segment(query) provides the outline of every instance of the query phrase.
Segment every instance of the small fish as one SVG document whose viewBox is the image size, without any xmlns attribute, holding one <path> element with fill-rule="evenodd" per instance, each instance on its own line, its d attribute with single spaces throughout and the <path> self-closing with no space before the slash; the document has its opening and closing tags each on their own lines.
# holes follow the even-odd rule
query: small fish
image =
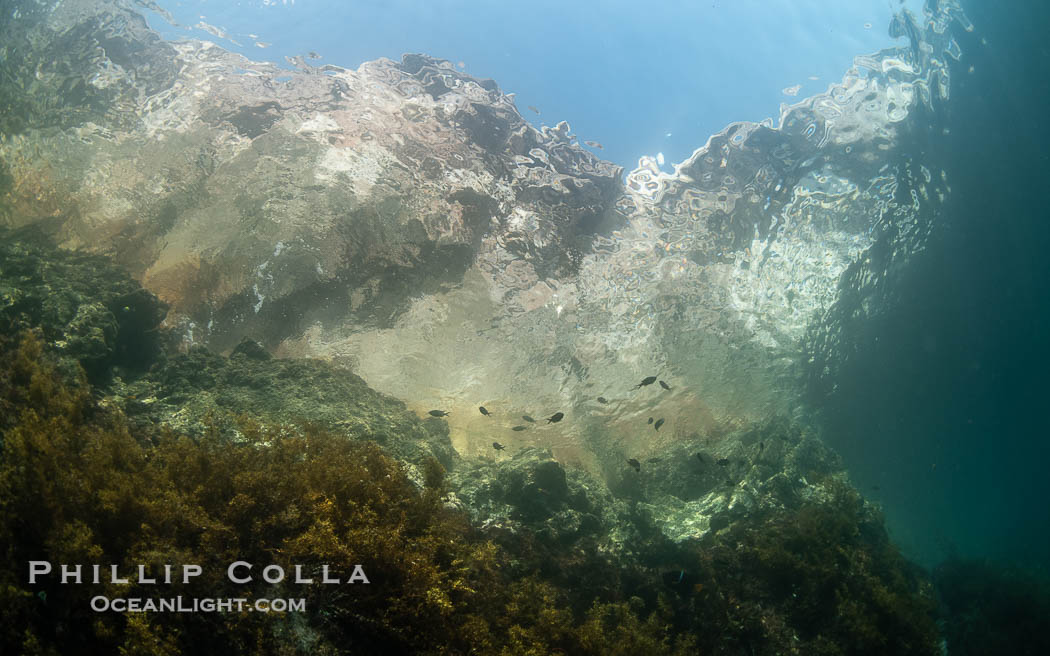
<svg viewBox="0 0 1050 656">
<path fill-rule="evenodd" d="M 590 147 L 594 148 L 603 149 L 603 145 L 596 141 L 588 140 L 589 141 L 584 141 L 584 144 Z"/>
<path fill-rule="evenodd" d="M 661 418 L 655 422 L 654 427 L 655 430 L 658 431 L 665 421 L 664 418 Z"/>
<path fill-rule="evenodd" d="M 441 410 L 431 410 L 428 414 L 434 417 L 444 417 L 449 415 L 451 413 Z"/>
<path fill-rule="evenodd" d="M 483 406 L 479 406 L 479 410 L 481 414 L 487 416 L 491 416 L 490 412 Z"/>
<path fill-rule="evenodd" d="M 653 425 L 654 419 L 653 417 L 649 417 L 647 423 L 647 424 L 651 425 L 652 423 Z"/>
<path fill-rule="evenodd" d="M 692 591 L 697 591 L 697 587 L 703 587 L 698 581 L 696 576 L 684 570 L 674 570 L 662 573 L 661 577 L 665 585 L 684 594 L 688 594 Z"/>
<path fill-rule="evenodd" d="M 540 111 L 537 107 L 530 105 L 526 107 L 538 115 L 542 114 L 541 113 Z"/>
<path fill-rule="evenodd" d="M 314 51 L 310 51 L 309 53 L 308 51 L 307 57 L 311 59 L 319 59 L 322 57 L 318 53 Z"/>
<path fill-rule="evenodd" d="M 517 425 L 513 427 L 512 426 L 512 430 L 518 432 L 523 431 L 527 429 L 527 426 L 521 425 Z"/>
<path fill-rule="evenodd" d="M 636 386 L 632 389 L 638 389 L 643 386 L 647 386 L 652 384 L 652 383 L 656 382 L 657 378 L 656 376 L 650 376 L 645 378 Z"/>
<path fill-rule="evenodd" d="M 493 448 L 498 451 L 501 451 L 505 449 L 505 447 L 499 443 L 494 441 L 492 444 Z"/>
<path fill-rule="evenodd" d="M 662 388 L 670 392 L 672 388 L 665 382 L 662 380 L 660 380 L 659 383 Z"/>
<path fill-rule="evenodd" d="M 698 452 L 695 455 L 698 460 L 702 463 L 705 463 L 702 453 Z"/>
<path fill-rule="evenodd" d="M 759 448 L 760 454 L 763 450 L 764 451 L 765 446 L 764 442 L 760 442 Z"/>
<path fill-rule="evenodd" d="M 535 419 L 530 416 L 526 415 L 522 415 L 522 419 L 526 421 L 526 422 L 533 423 L 535 422 Z"/>
<path fill-rule="evenodd" d="M 627 462 L 631 467 L 635 469 L 636 472 L 640 472 L 640 463 L 635 459 L 632 458 L 627 460 Z"/>
<path fill-rule="evenodd" d="M 564 417 L 564 412 L 558 412 L 553 415 L 547 419 L 547 424 L 560 422 Z"/>
<path fill-rule="evenodd" d="M 721 458 L 716 461 L 717 466 L 718 465 L 724 467 L 728 465 L 729 463 L 729 459 L 727 458 Z"/>
<path fill-rule="evenodd" d="M 599 403 L 603 404 L 607 404 L 608 400 L 604 397 L 600 396 L 596 399 Z"/>
<path fill-rule="evenodd" d="M 656 463 L 661 461 L 662 460 L 658 457 L 652 457 L 647 460 L 647 462 L 652 463 Z"/>
</svg>

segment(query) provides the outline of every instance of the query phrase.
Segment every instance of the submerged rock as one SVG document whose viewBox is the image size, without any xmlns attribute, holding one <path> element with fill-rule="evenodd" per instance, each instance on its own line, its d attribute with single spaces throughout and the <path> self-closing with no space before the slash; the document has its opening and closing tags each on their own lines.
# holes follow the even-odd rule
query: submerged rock
<svg viewBox="0 0 1050 656">
<path fill-rule="evenodd" d="M 243 415 L 270 424 L 293 424 L 309 421 L 353 439 L 374 441 L 399 460 L 419 467 L 431 456 L 449 469 L 457 458 L 449 440 L 447 425 L 439 421 L 422 421 L 400 401 L 377 392 L 349 370 L 318 360 L 260 358 L 246 355 L 247 347 L 227 358 L 196 346 L 187 353 L 176 355 L 141 378 L 121 388 L 118 399 L 133 422 L 167 426 L 190 435 L 198 435 L 215 425 L 235 439 L 237 432 L 236 417 Z"/>
<path fill-rule="evenodd" d="M 505 626 L 508 612 L 532 622 L 521 602 L 547 605 L 557 593 L 559 622 L 574 627 L 604 600 L 631 597 L 630 606 L 602 610 L 632 623 L 660 606 L 669 619 L 650 625 L 655 646 L 673 638 L 715 654 L 720 646 L 757 638 L 782 650 L 799 645 L 807 651 L 885 640 L 876 627 L 886 627 L 893 653 L 932 654 L 933 626 L 921 580 L 890 547 L 878 514 L 835 476 L 836 464 L 820 446 L 784 424 L 772 423 L 727 435 L 702 464 L 734 477 L 736 487 L 691 483 L 673 451 L 645 463 L 637 488 L 620 487 L 615 497 L 599 478 L 557 462 L 547 449 L 525 448 L 496 460 L 468 462 L 456 458 L 442 418 L 419 419 L 400 402 L 372 390 L 355 374 L 324 361 L 269 358 L 255 342 L 246 341 L 227 358 L 201 347 L 147 359 L 148 373 L 123 371 L 93 397 L 87 389 L 66 393 L 47 370 L 38 339 L 26 337 L 15 353 L 7 347 L 18 340 L 0 340 L 0 359 L 16 366 L 0 368 L 0 433 L 16 425 L 10 444 L 16 461 L 3 480 L 16 481 L 14 512 L 2 516 L 8 536 L 33 526 L 34 550 L 51 544 L 48 522 L 72 523 L 91 538 L 76 543 L 76 553 L 92 553 L 95 539 L 109 539 L 114 521 L 127 527 L 114 548 L 122 555 L 145 544 L 195 553 L 199 563 L 216 558 L 215 546 L 240 535 L 243 549 L 293 549 L 299 558 L 367 558 L 370 575 L 380 560 L 388 582 L 403 580 L 407 561 L 421 584 L 379 591 L 369 605 L 353 600 L 353 628 L 376 632 L 378 645 L 405 634 L 379 621 L 395 598 L 402 607 L 401 589 L 418 596 L 417 605 L 401 611 L 412 623 L 437 600 L 442 618 L 453 608 L 458 614 L 429 639 L 437 646 L 451 642 L 454 629 L 492 614 L 494 626 Z M 63 258 L 38 247 L 36 259 L 6 258 L 0 264 L 43 262 L 49 290 L 77 286 L 76 311 L 51 324 L 39 315 L 5 314 L 5 329 L 71 332 L 68 324 L 105 332 L 104 299 L 113 283 L 135 296 L 134 282 L 86 276 Z M 31 299 L 41 288 L 30 266 L 0 267 L 4 299 Z M 304 613 L 306 630 L 344 645 L 331 623 Z M 294 428 L 301 421 L 328 427 L 313 443 Z M 13 608 L 37 607 L 29 591 L 6 601 Z M 82 630 L 95 645 L 126 634 Z M 47 495 L 46 512 L 29 517 L 42 485 Z M 130 328 L 117 331 L 113 352 L 120 352 L 120 339 L 142 339 Z M 350 453 L 339 433 L 371 443 Z M 25 391 L 38 383 L 56 393 L 36 399 Z M 486 596 L 461 595 L 480 576 Z M 0 242 L 8 253 L 24 253 L 19 242 Z M 185 466 L 189 463 L 220 463 L 219 471 Z M 87 408 L 124 411 L 129 421 Z M 355 519 L 333 529 L 342 509 Z M 172 429 L 155 444 L 156 426 Z M 90 490 L 87 503 L 68 490 Z M 99 271 L 108 271 L 96 257 L 87 259 Z M 21 410 L 36 403 L 44 415 Z M 670 622 L 670 613 L 685 618 L 680 626 Z M 55 595 L 59 608 L 74 603 Z M 5 633 L 6 645 L 23 639 Z M 331 462 L 328 453 L 353 460 Z M 78 424 L 91 415 L 98 425 Z M 826 590 L 850 590 L 846 597 Z"/>
<path fill-rule="evenodd" d="M 245 336 L 238 345 L 233 350 L 230 355 L 231 358 L 238 356 L 242 356 L 250 359 L 263 361 L 271 359 L 271 355 L 257 342 Z"/>
<path fill-rule="evenodd" d="M 375 391 L 351 371 L 324 361 L 275 359 L 252 340 L 245 339 L 227 358 L 197 346 L 182 354 L 165 350 L 167 333 L 159 328 L 166 307 L 105 257 L 58 250 L 37 234 L 0 232 L 0 336 L 13 338 L 22 331 L 37 331 L 60 360 L 68 377 L 74 381 L 81 366 L 104 394 L 103 405 L 124 410 L 133 426 L 148 430 L 162 426 L 196 437 L 215 427 L 235 439 L 239 417 L 246 416 L 265 423 L 282 424 L 313 422 L 350 438 L 375 441 L 410 467 L 414 478 L 422 480 L 419 468 L 430 457 L 451 468 L 456 458 L 444 421 L 420 421 L 402 402 Z"/>
<path fill-rule="evenodd" d="M 105 257 L 56 249 L 34 230 L 11 232 L 0 229 L 0 334 L 12 336 L 24 329 L 37 329 L 62 357 L 68 372 L 70 366 L 81 365 L 93 382 L 103 382 L 114 372 L 133 373 L 142 371 L 160 355 L 162 345 L 158 329 L 168 307 L 129 278 L 125 272 Z"/>
</svg>

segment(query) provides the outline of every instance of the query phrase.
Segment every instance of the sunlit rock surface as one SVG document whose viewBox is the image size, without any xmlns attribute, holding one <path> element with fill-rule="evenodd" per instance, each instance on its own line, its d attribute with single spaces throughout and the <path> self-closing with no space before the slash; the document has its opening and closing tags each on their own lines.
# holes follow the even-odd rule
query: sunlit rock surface
<svg viewBox="0 0 1050 656">
<path fill-rule="evenodd" d="M 803 340 L 810 340 L 809 357 L 833 364 L 837 330 L 821 317 L 842 295 L 837 285 L 845 272 L 859 289 L 875 289 L 887 269 L 923 246 L 931 212 L 919 212 L 947 192 L 940 174 L 915 161 L 908 147 L 922 130 L 920 107 L 949 89 L 941 56 L 954 44 L 931 41 L 958 12 L 945 2 L 922 29 L 905 21 L 895 27 L 914 43 L 858 60 L 842 82 L 781 112 L 778 122 L 732 124 L 669 174 L 647 157 L 628 175 L 577 146 L 567 124 L 536 130 L 494 81 L 477 79 L 421 54 L 367 63 L 355 71 L 293 61 L 294 70 L 250 61 L 203 42 L 164 43 L 130 10 L 84 0 L 24 11 L 4 26 L 6 105 L 0 154 L 4 222 L 42 224 L 65 245 L 112 255 L 172 308 L 167 318 L 187 343 L 228 350 L 246 335 L 282 355 L 322 356 L 350 367 L 376 389 L 403 399 L 415 410 L 448 409 L 452 441 L 462 453 L 478 453 L 496 436 L 510 446 L 543 445 L 561 461 L 614 471 L 625 458 L 651 455 L 690 440 L 718 438 L 755 419 L 798 412 Z M 564 411 L 565 420 L 511 433 L 523 413 L 543 417 Z M 659 433 L 645 422 L 652 415 L 666 421 Z M 634 386 L 654 374 L 667 385 Z"/>
</svg>

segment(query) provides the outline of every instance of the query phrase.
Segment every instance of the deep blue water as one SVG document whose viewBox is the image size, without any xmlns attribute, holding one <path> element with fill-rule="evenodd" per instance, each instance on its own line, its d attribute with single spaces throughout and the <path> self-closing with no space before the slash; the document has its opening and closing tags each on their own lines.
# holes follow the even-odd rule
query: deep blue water
<svg viewBox="0 0 1050 656">
<path fill-rule="evenodd" d="M 1050 562 L 1050 434 L 1047 411 L 1050 394 L 1050 218 L 1045 191 L 1050 170 L 1050 135 L 1046 123 L 1050 58 L 1044 27 L 1050 23 L 1046 4 L 1004 7 L 986 0 L 962 3 L 976 28 L 972 34 L 958 33 L 964 56 L 953 72 L 952 97 L 938 121 L 948 132 L 928 145 L 927 157 L 945 167 L 952 189 L 943 224 L 926 252 L 912 262 L 897 285 L 900 301 L 880 320 L 869 325 L 862 352 L 840 382 L 843 391 L 829 435 L 864 493 L 885 503 L 890 529 L 908 552 L 930 565 L 953 553 L 1040 566 Z"/>
</svg>

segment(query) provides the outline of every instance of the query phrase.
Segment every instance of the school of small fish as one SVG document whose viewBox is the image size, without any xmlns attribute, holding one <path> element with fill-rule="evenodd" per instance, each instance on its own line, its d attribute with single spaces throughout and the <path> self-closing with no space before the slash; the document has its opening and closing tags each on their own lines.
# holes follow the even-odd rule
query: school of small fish
<svg viewBox="0 0 1050 656">
<path fill-rule="evenodd" d="M 689 595 L 703 592 L 704 585 L 696 581 L 691 573 L 684 570 L 663 573 L 663 580 L 667 585 L 684 591 Z M 672 387 L 657 376 L 648 376 L 632 389 L 637 390 L 657 382 L 663 390 L 672 391 Z M 727 469 L 731 461 L 727 457 L 710 460 L 726 475 L 726 485 L 734 485 Z M 521 420 L 527 423 L 513 425 L 510 430 L 517 432 L 528 430 L 530 424 L 535 424 L 536 420 L 528 415 L 521 415 Z M 546 425 L 560 423 L 565 417 L 565 412 L 558 411 L 546 418 Z M 665 422 L 664 417 L 656 418 L 649 416 L 646 422 L 658 432 Z M 637 458 L 627 458 L 625 463 L 639 475 L 642 470 L 642 464 Z M 437 409 L 429 411 L 429 415 L 435 417 L 446 417 L 450 415 L 448 411 Z M 492 448 L 498 452 L 506 450 L 506 446 L 497 441 L 492 441 Z M 479 406 L 478 410 L 484 416 L 493 418 L 494 414 L 484 406 Z M 710 461 L 700 452 L 693 454 L 701 464 L 705 465 Z M 611 401 L 603 396 L 594 398 L 599 404 L 606 405 Z M 657 457 L 647 458 L 646 463 L 658 463 L 662 460 Z M 765 443 L 760 441 L 757 452 L 762 453 L 765 448 Z"/>
<path fill-rule="evenodd" d="M 648 376 L 632 389 L 636 390 L 658 382 L 660 387 L 667 391 L 672 391 L 672 387 L 666 382 L 655 376 Z M 649 416 L 646 424 L 652 425 L 654 430 L 658 432 L 665 422 L 664 418 L 656 418 Z M 547 425 L 561 422 L 565 417 L 565 412 L 558 411 L 546 419 Z M 637 472 L 641 472 L 641 462 L 631 457 L 626 463 Z M 450 415 L 448 411 L 437 409 L 429 411 L 429 415 L 435 417 L 446 417 Z M 479 406 L 478 410 L 484 416 L 493 418 L 494 414 L 484 406 Z M 518 424 L 511 427 L 511 431 L 518 432 L 528 430 L 528 426 L 524 424 Z M 609 404 L 610 400 L 603 396 L 599 396 L 594 400 L 603 405 Z M 528 415 L 522 415 L 521 419 L 529 424 L 537 422 L 534 418 Z M 498 442 L 493 442 L 492 446 L 497 451 L 502 451 L 507 448 Z M 659 462 L 660 458 L 649 458 L 646 462 L 653 463 Z M 705 462 L 700 452 L 695 455 L 701 463 Z M 722 458 L 717 464 L 723 466 L 729 462 Z"/>
</svg>

